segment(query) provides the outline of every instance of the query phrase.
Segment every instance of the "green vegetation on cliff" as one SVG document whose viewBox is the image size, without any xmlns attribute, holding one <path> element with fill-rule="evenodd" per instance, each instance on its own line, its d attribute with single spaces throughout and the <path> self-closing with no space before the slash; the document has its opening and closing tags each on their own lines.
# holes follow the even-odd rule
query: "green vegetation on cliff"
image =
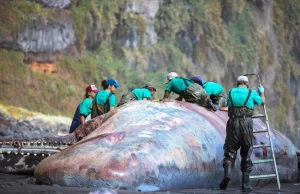
<svg viewBox="0 0 300 194">
<path fill-rule="evenodd" d="M 34 20 L 40 17 L 46 16 L 53 15 L 52 9 L 45 9 L 38 3 L 33 2 L 31 1 L 19 0 L 16 0 L 12 1 L 4 1 L 0 3 L 0 33 L 14 34 L 16 36 L 18 35 L 19 29 L 21 24 L 25 24 L 25 20 L 26 21 Z"/>
<path fill-rule="evenodd" d="M 74 25 L 75 33 L 77 40 L 77 47 L 81 53 L 85 48 L 85 36 L 87 31 L 88 25 L 87 27 L 87 22 L 92 22 L 92 24 L 98 26 L 100 33 L 103 33 L 103 37 L 109 37 L 114 29 L 118 22 L 115 16 L 117 14 L 124 4 L 124 0 L 108 0 L 110 1 L 102 0 L 86 0 L 80 1 L 78 5 L 73 5 L 71 9 L 72 14 L 74 21 Z"/>
<path fill-rule="evenodd" d="M 296 58 L 299 56 L 300 50 L 300 46 L 297 42 L 297 36 L 300 37 L 300 27 L 299 23 L 300 15 L 300 6 L 299 1 L 295 0 L 287 1 L 282 0 L 278 0 L 274 1 L 272 14 L 273 18 L 273 23 L 274 29 L 277 34 L 278 40 L 281 46 L 281 55 L 279 55 L 279 62 L 281 65 L 276 68 L 276 72 L 282 72 L 277 74 L 276 78 L 275 87 L 278 96 L 275 108 L 276 114 L 276 128 L 281 129 L 286 129 L 286 115 L 290 110 L 294 108 L 299 111 L 300 105 L 296 101 L 295 97 L 291 94 L 297 92 L 292 90 L 291 90 L 287 84 L 288 80 L 296 80 L 300 75 L 300 60 Z M 291 134 L 295 134 L 296 130 L 296 125 L 290 127 L 289 132 Z M 299 120 L 299 114 L 295 116 L 296 120 Z M 291 135 L 289 137 L 295 138 L 295 136 Z"/>
<path fill-rule="evenodd" d="M 76 46 L 81 55 L 80 61 L 65 56 L 59 61 L 55 62 L 58 69 L 57 74 L 49 75 L 32 71 L 24 61 L 24 54 L 14 51 L 0 50 L 1 68 L 1 86 L 6 92 L 1 95 L 0 102 L 7 104 L 22 106 L 29 109 L 46 113 L 72 115 L 77 105 L 83 97 L 85 87 L 89 84 L 95 84 L 99 89 L 102 78 L 114 77 L 120 82 L 121 87 L 117 92 L 118 100 L 122 94 L 135 87 L 141 87 L 146 81 L 154 81 L 158 88 L 157 99 L 162 97 L 165 86 L 166 73 L 170 71 L 176 71 L 182 76 L 189 76 L 196 73 L 201 74 L 208 80 L 215 80 L 221 82 L 226 89 L 233 88 L 236 76 L 246 73 L 259 73 L 265 82 L 269 81 L 269 77 L 275 77 L 273 81 L 268 84 L 274 84 L 271 92 L 267 90 L 266 95 L 272 95 L 276 97 L 266 96 L 271 99 L 270 112 L 274 119 L 276 129 L 283 130 L 286 125 L 286 116 L 290 109 L 300 110 L 293 93 L 289 86 L 289 80 L 298 80 L 300 75 L 300 43 L 300 3 L 296 0 L 275 0 L 272 5 L 267 2 L 260 5 L 251 1 L 237 0 L 212 0 L 208 1 L 190 0 L 163 0 L 154 19 L 154 25 L 158 40 L 156 44 L 145 46 L 148 23 L 143 14 L 137 14 L 130 8 L 133 2 L 129 0 L 83 0 L 73 3 L 69 11 L 73 18 L 73 25 L 77 41 Z M 53 9 L 42 8 L 40 4 L 30 1 L 22 1 L 14 0 L 16 7 L 9 3 L 1 3 L 0 10 L 0 33 L 17 33 L 18 26 L 24 21 L 29 22 L 39 16 L 47 15 L 49 17 L 53 16 Z M 133 32 L 136 46 L 124 46 L 126 41 L 130 42 L 128 32 Z M 271 17 L 263 17 L 265 12 L 269 7 L 261 6 L 272 6 Z M 294 118 L 300 120 L 300 114 L 296 114 Z"/>
<path fill-rule="evenodd" d="M 273 66 L 275 71 L 284 73 L 276 76 L 274 92 L 269 92 L 281 96 L 275 100 L 275 107 L 270 107 L 273 112 L 277 111 L 275 116 L 282 119 L 275 119 L 275 127 L 283 130 L 286 123 L 285 116 L 290 109 L 295 105 L 295 100 L 286 82 L 292 76 L 299 76 L 300 69 L 295 58 L 289 53 L 292 53 L 291 41 L 295 39 L 289 37 L 294 32 L 299 31 L 299 25 L 295 27 L 295 23 L 299 22 L 300 4 L 295 1 L 274 1 L 273 9 L 275 33 L 279 36 L 280 45 L 283 45 L 283 55 L 279 61 L 282 66 L 279 66 L 275 60 L 276 51 L 273 47 L 273 42 L 269 40 L 266 33 L 258 26 L 261 18 L 257 19 L 255 14 L 258 10 L 252 5 L 242 0 L 204 1 L 182 1 L 170 0 L 163 4 L 158 13 L 156 25 L 157 31 L 160 37 L 165 40 L 177 38 L 179 32 L 184 31 L 187 37 L 196 41 L 192 55 L 193 62 L 196 64 L 205 64 L 202 73 L 209 79 L 215 79 L 221 72 L 216 71 L 210 67 L 216 60 L 221 62 L 225 69 L 230 63 L 233 72 L 228 74 L 221 80 L 227 89 L 231 88 L 235 77 L 241 74 L 254 71 L 258 65 L 260 75 L 265 74 L 269 66 Z M 216 58 L 208 57 L 207 53 L 215 52 Z"/>
</svg>

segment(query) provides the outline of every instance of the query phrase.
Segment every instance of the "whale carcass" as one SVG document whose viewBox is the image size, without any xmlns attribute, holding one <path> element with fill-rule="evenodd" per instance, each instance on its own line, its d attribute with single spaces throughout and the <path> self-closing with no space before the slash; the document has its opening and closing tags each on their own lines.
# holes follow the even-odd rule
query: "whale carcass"
<svg viewBox="0 0 300 194">
<path fill-rule="evenodd" d="M 216 188 L 223 176 L 222 160 L 223 156 L 223 147 L 225 136 L 225 126 L 228 118 L 226 112 L 213 112 L 193 104 L 171 100 L 166 102 L 137 101 L 129 103 L 106 115 L 95 118 L 75 131 L 77 139 L 81 135 L 81 140 L 61 151 L 42 160 L 35 169 L 34 173 L 39 183 L 46 184 L 56 184 L 69 186 L 122 189 L 144 191 L 151 191 L 190 188 Z M 271 134 L 275 149 L 277 163 L 281 181 L 294 181 L 297 175 L 297 160 L 296 149 L 289 139 L 277 131 L 272 130 Z M 253 167 L 253 174 L 270 174 L 274 172 L 271 164 L 258 164 Z M 272 156 L 269 150 L 261 148 L 253 151 L 252 160 L 264 159 Z M 239 168 L 240 158 L 237 158 L 231 184 L 239 187 L 241 174 Z M 255 144 L 268 144 L 266 133 L 259 133 L 254 135 L 253 140 Z M 254 130 L 261 130 L 266 127 L 260 119 L 254 119 Z M 261 181 L 255 184 L 266 184 Z"/>
</svg>

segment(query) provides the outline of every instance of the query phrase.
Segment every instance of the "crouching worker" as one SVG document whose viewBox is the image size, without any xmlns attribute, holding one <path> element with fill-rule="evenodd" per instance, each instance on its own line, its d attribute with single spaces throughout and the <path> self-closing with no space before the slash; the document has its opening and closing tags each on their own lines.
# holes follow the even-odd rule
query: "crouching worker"
<svg viewBox="0 0 300 194">
<path fill-rule="evenodd" d="M 91 111 L 90 107 L 95 94 L 99 91 L 95 86 L 96 85 L 89 85 L 86 89 L 85 99 L 79 104 L 75 112 L 70 128 L 69 133 L 71 133 L 75 131 L 79 126 L 85 123 L 85 120 L 87 116 L 91 113 Z"/>
<path fill-rule="evenodd" d="M 253 132 L 253 123 L 252 116 L 254 112 L 254 104 L 259 105 L 264 104 L 265 100 L 264 93 L 264 88 L 261 86 L 258 87 L 258 93 L 254 90 L 249 90 L 248 78 L 245 76 L 239 76 L 237 80 L 237 87 L 229 90 L 228 94 L 227 103 L 229 108 L 228 113 L 229 119 L 226 125 L 226 136 L 225 143 L 223 148 L 224 152 L 223 169 L 224 167 L 224 177 L 220 185 L 220 189 L 225 190 L 230 179 L 230 174 L 236 158 L 237 150 L 240 149 L 241 161 L 241 170 L 243 174 L 242 179 L 242 191 L 250 191 L 253 189 L 250 185 L 250 172 L 251 174 L 253 163 L 252 165 L 251 157 L 253 146 L 252 142 Z"/>
<path fill-rule="evenodd" d="M 132 101 L 139 100 L 150 100 L 153 96 L 156 91 L 156 89 L 154 85 L 150 82 L 147 84 L 142 88 L 138 88 L 134 89 L 130 92 L 127 94 L 123 95 L 118 105 L 118 107 Z"/>
<path fill-rule="evenodd" d="M 179 95 L 179 97 L 175 99 L 181 101 L 184 99 L 186 102 L 195 103 L 199 105 L 207 108 L 211 108 L 216 111 L 218 109 L 217 106 L 212 103 L 209 103 L 208 97 L 205 91 L 200 85 L 195 83 L 191 80 L 186 78 L 182 78 L 178 76 L 176 72 L 172 72 L 167 75 L 167 81 L 169 81 L 165 84 L 168 84 L 165 90 L 165 95 L 164 93 L 163 99 L 167 99 L 169 96 L 171 92 L 173 92 Z"/>
<path fill-rule="evenodd" d="M 196 75 L 190 78 L 190 79 L 203 87 L 206 93 L 209 97 L 208 97 L 209 102 L 214 104 L 217 105 L 219 110 L 223 110 L 227 111 L 227 108 L 226 95 L 222 86 L 219 84 L 215 82 L 213 82 L 205 81 L 200 75 Z"/>
<path fill-rule="evenodd" d="M 101 84 L 103 88 L 104 89 L 100 91 L 96 94 L 92 104 L 92 107 L 91 118 L 104 114 L 112 110 L 116 107 L 117 103 L 116 97 L 115 97 L 114 93 L 117 88 L 119 88 L 119 83 L 118 85 L 117 81 L 112 78 L 110 78 L 106 80 L 103 80 Z"/>
</svg>

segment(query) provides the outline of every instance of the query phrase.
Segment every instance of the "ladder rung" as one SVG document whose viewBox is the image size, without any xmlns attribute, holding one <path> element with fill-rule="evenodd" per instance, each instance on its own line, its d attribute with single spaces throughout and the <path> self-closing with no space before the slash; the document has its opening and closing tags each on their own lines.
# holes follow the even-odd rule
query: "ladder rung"
<svg viewBox="0 0 300 194">
<path fill-rule="evenodd" d="M 264 130 L 258 130 L 252 132 L 254 133 L 261 133 L 268 132 L 268 130 L 266 129 L 262 129 Z"/>
<path fill-rule="evenodd" d="M 273 162 L 273 159 L 266 159 L 264 160 L 257 160 L 253 161 L 252 160 L 253 164 L 257 164 L 264 163 Z"/>
<path fill-rule="evenodd" d="M 271 145 L 269 144 L 263 144 L 261 145 L 254 145 L 253 148 L 262 148 L 271 147 Z"/>
<path fill-rule="evenodd" d="M 266 117 L 266 115 L 264 114 L 255 114 L 257 115 L 253 115 L 252 118 L 259 118 Z"/>
<path fill-rule="evenodd" d="M 250 179 L 265 179 L 272 178 L 276 178 L 276 174 L 268 174 L 264 175 L 260 175 L 250 176 Z"/>
</svg>

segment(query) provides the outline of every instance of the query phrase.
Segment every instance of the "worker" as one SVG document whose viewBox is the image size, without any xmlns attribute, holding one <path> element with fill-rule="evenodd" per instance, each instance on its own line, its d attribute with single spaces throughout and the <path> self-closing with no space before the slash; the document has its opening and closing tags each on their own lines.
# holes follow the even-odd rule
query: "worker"
<svg viewBox="0 0 300 194">
<path fill-rule="evenodd" d="M 114 110 L 117 104 L 117 101 L 114 93 L 116 89 L 120 87 L 118 83 L 115 79 L 111 78 L 106 79 L 108 80 L 103 80 L 101 83 L 103 90 L 99 91 L 95 97 L 92 104 L 92 109 L 91 118 L 104 114 L 110 111 Z"/>
<path fill-rule="evenodd" d="M 130 92 L 122 96 L 122 97 L 118 105 L 118 107 L 126 103 L 137 100 L 149 100 L 154 97 L 153 96 L 156 91 L 156 89 L 153 83 L 151 81 L 142 88 L 138 88 L 134 89 Z"/>
<path fill-rule="evenodd" d="M 194 75 L 196 76 L 192 76 L 190 79 L 196 83 L 202 86 L 206 92 L 206 95 L 207 93 L 209 99 L 211 100 L 213 104 L 218 105 L 218 109 L 221 110 L 227 111 L 227 108 L 226 95 L 222 86 L 219 84 L 215 82 L 210 82 L 203 79 L 201 75 Z"/>
<path fill-rule="evenodd" d="M 179 97 L 175 99 L 181 101 L 184 99 L 187 102 L 193 103 L 197 103 L 199 105 L 207 108 L 211 108 L 215 111 L 218 109 L 217 106 L 212 103 L 208 101 L 207 95 L 205 91 L 200 85 L 195 83 L 191 80 L 186 78 L 180 78 L 176 72 L 170 72 L 167 76 L 167 83 L 165 84 L 168 84 L 165 90 L 165 95 L 164 93 L 163 99 L 167 99 L 169 96 L 171 92 L 173 92 L 179 95 Z"/>
<path fill-rule="evenodd" d="M 230 174 L 236 158 L 237 150 L 240 149 L 241 161 L 241 170 L 243 174 L 242 179 L 242 191 L 251 191 L 252 189 L 249 182 L 250 176 L 252 169 L 252 165 L 251 157 L 253 146 L 252 142 L 253 132 L 253 123 L 252 116 L 254 112 L 254 105 L 260 105 L 265 103 L 264 89 L 262 85 L 258 87 L 258 93 L 254 90 L 249 89 L 248 77 L 244 76 L 239 76 L 237 79 L 237 87 L 232 89 L 228 91 L 227 101 L 228 107 L 228 113 L 229 119 L 226 125 L 226 137 L 224 147 L 224 158 L 223 163 L 224 173 L 224 177 L 220 185 L 220 189 L 225 190 L 230 179 Z"/>
<path fill-rule="evenodd" d="M 84 100 L 77 106 L 70 128 L 69 133 L 71 133 L 75 131 L 79 126 L 85 123 L 85 119 L 90 115 L 91 111 L 90 107 L 92 103 L 92 101 L 95 95 L 99 90 L 97 89 L 95 85 L 88 85 L 90 86 L 86 87 L 86 92 Z"/>
</svg>

